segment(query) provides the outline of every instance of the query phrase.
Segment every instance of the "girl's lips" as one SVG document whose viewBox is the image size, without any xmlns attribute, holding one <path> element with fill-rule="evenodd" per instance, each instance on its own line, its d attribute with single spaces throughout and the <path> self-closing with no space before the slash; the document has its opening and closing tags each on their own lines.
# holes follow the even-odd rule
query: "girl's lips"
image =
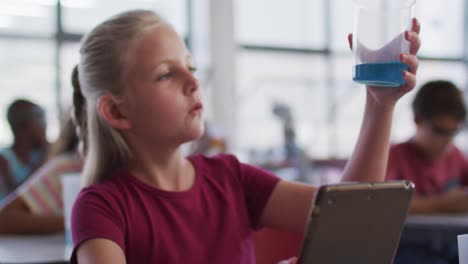
<svg viewBox="0 0 468 264">
<path fill-rule="evenodd" d="M 190 113 L 192 113 L 201 112 L 203 108 L 203 104 L 201 102 L 197 102 L 194 106 L 190 111 Z"/>
</svg>

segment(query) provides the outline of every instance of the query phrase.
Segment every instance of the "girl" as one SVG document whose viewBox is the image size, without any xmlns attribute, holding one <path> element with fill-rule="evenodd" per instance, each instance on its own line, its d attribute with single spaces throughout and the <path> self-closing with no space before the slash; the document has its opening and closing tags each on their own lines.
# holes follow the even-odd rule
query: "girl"
<svg viewBox="0 0 468 264">
<path fill-rule="evenodd" d="M 73 72 L 75 113 L 81 133 L 87 133 L 88 143 L 84 173 L 85 186 L 74 205 L 72 220 L 74 250 L 71 263 L 254 263 L 251 230 L 265 226 L 302 233 L 317 187 L 282 181 L 265 171 L 239 162 L 233 155 L 221 155 L 210 158 L 199 156 L 184 157 L 181 152 L 181 144 L 200 138 L 203 133 L 203 108 L 198 81 L 193 74 L 194 68 L 191 57 L 182 40 L 170 25 L 152 11 L 131 11 L 114 16 L 93 29 L 82 41 L 80 62 Z M 411 43 L 411 54 L 402 54 L 400 59 L 411 68 L 403 76 L 407 84 L 397 89 L 368 87 L 364 119 L 357 145 L 344 173 L 345 181 L 380 181 L 384 179 L 393 109 L 398 99 L 414 87 L 418 61 L 415 55 L 420 46 L 418 21 L 413 20 L 412 30 L 404 35 Z"/>
</svg>

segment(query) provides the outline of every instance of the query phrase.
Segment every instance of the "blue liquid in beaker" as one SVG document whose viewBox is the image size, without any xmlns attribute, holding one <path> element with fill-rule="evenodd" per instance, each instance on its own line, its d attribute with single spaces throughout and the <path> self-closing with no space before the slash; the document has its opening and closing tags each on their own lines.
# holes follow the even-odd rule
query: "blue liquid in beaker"
<svg viewBox="0 0 468 264">
<path fill-rule="evenodd" d="M 375 86 L 379 86 L 394 87 L 400 86 L 406 83 L 403 77 L 403 71 L 410 69 L 407 65 L 401 62 L 397 61 L 392 61 L 388 62 L 372 63 L 359 64 L 355 66 L 355 70 L 353 80 L 358 83 Z"/>
</svg>

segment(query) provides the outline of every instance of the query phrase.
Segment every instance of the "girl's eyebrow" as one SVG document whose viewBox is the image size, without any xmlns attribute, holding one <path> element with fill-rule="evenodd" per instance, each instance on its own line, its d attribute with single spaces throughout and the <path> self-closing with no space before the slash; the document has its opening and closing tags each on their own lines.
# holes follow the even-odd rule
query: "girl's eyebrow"
<svg viewBox="0 0 468 264">
<path fill-rule="evenodd" d="M 156 69 L 160 66 L 166 64 L 168 64 L 174 61 L 175 60 L 169 59 L 164 59 L 160 61 L 155 65 L 153 65 L 152 70 Z M 194 62 L 193 61 L 193 58 L 191 54 L 189 52 L 186 56 L 185 54 L 185 60 L 190 63 Z"/>
</svg>

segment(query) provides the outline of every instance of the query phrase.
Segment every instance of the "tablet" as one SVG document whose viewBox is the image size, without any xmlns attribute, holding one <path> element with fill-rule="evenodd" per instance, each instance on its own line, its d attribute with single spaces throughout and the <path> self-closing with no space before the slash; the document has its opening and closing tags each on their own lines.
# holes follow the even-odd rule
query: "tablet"
<svg viewBox="0 0 468 264">
<path fill-rule="evenodd" d="M 298 263 L 303 264 L 333 264 L 337 263 L 382 264 L 392 263 L 400 238 L 410 204 L 414 188 L 414 183 L 407 181 L 392 181 L 388 182 L 362 183 L 346 183 L 331 185 L 325 185 L 319 188 L 304 236 Z"/>
</svg>

